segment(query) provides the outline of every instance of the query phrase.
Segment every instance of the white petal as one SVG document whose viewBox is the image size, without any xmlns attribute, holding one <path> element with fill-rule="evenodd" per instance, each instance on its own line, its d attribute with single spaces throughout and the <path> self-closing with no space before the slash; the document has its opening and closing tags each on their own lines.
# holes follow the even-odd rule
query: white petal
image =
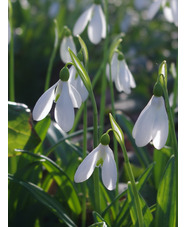
<svg viewBox="0 0 186 227">
<path fill-rule="evenodd" d="M 70 76 L 69 80 L 70 84 L 72 84 L 78 92 L 80 95 L 83 103 L 87 98 L 88 96 L 88 92 L 84 84 L 79 75 L 76 75 L 76 70 L 74 66 L 72 66 L 69 71 L 70 71 Z"/>
<path fill-rule="evenodd" d="M 55 87 L 56 87 L 58 82 L 56 83 L 46 91 L 43 94 L 38 100 L 35 105 L 33 111 L 33 119 L 37 121 L 39 121 L 43 119 L 47 116 L 50 111 L 52 107 L 53 102 L 55 97 L 55 91 L 54 93 Z"/>
<path fill-rule="evenodd" d="M 61 60 L 65 63 L 71 62 L 71 58 L 68 50 L 68 47 L 73 51 L 76 56 L 77 51 L 76 53 L 76 49 L 72 36 L 67 36 L 69 37 L 64 37 L 61 43 L 60 50 L 60 54 Z"/>
<path fill-rule="evenodd" d="M 116 87 L 120 93 L 122 91 L 125 92 L 126 94 L 130 94 L 131 90 L 130 89 L 130 79 L 129 74 L 125 66 L 125 63 L 123 59 L 122 61 L 118 61 L 118 73 L 116 78 L 115 79 L 115 83 Z"/>
<path fill-rule="evenodd" d="M 178 0 L 171 0 L 170 3 L 172 11 L 172 13 L 175 25 L 178 26 Z"/>
<path fill-rule="evenodd" d="M 71 98 L 70 97 L 68 84 L 67 82 L 63 82 L 63 85 L 61 94 L 58 100 L 57 101 L 55 109 L 54 114 L 55 119 L 59 126 L 66 132 L 70 131 L 73 125 L 74 121 L 74 109 Z"/>
<path fill-rule="evenodd" d="M 69 86 L 69 92 L 73 105 L 74 108 L 80 108 L 81 104 L 82 104 L 82 100 L 80 95 L 78 91 L 76 89 L 71 83 Z"/>
<path fill-rule="evenodd" d="M 109 146 L 107 144 L 106 149 L 106 155 L 105 159 L 103 163 L 102 170 L 102 179 L 103 183 L 108 190 L 112 190 L 115 189 L 117 180 L 117 171 L 116 164 L 114 158 L 113 153 Z"/>
<path fill-rule="evenodd" d="M 153 145 L 154 145 L 156 149 L 160 149 L 165 146 L 165 144 L 167 140 L 169 127 L 168 122 L 168 118 L 163 97 L 154 97 L 157 103 L 156 104 L 158 109 L 157 109 L 156 113 L 156 117 L 154 122 L 153 131 Z"/>
<path fill-rule="evenodd" d="M 152 97 L 146 106 L 140 114 L 135 124 L 133 129 L 132 134 L 135 140 L 136 145 L 139 147 L 141 147 L 146 145 L 152 140 L 153 128 L 154 123 L 156 114 L 156 107 L 153 103 L 153 97 L 155 96 L 152 96 Z"/>
<path fill-rule="evenodd" d="M 106 21 L 105 16 L 101 7 L 101 5 L 98 5 L 99 9 L 100 19 L 101 17 L 102 29 L 102 38 L 106 38 Z"/>
<path fill-rule="evenodd" d="M 125 60 L 124 59 L 125 68 L 128 73 L 130 81 L 130 86 L 131 88 L 135 88 L 136 86 L 136 84 L 132 74 L 128 67 L 128 65 L 127 65 Z"/>
<path fill-rule="evenodd" d="M 160 8 L 162 1 L 163 0 L 157 0 L 153 2 L 149 8 L 147 14 L 147 19 L 151 20 L 153 18 Z"/>
<path fill-rule="evenodd" d="M 87 24 L 91 17 L 93 8 L 93 4 L 91 7 L 86 10 L 86 11 L 82 13 L 76 22 L 74 26 L 73 31 L 74 36 L 81 34 L 84 30 Z"/>
<path fill-rule="evenodd" d="M 79 166 L 75 174 L 74 179 L 75 182 L 78 183 L 82 182 L 88 179 L 92 174 L 96 166 L 97 160 L 98 162 L 100 146 L 98 144 L 98 148 L 97 146 L 92 152 L 91 151 Z"/>
<path fill-rule="evenodd" d="M 163 11 L 165 18 L 168 22 L 173 22 L 173 18 L 172 11 L 170 7 L 165 6 L 163 9 Z"/>
<path fill-rule="evenodd" d="M 100 6 L 98 5 L 96 5 L 94 6 L 93 15 L 88 26 L 88 36 L 90 40 L 93 44 L 97 44 L 101 41 L 103 29 L 104 29 L 102 22 L 101 16 L 100 13 Z"/>
</svg>

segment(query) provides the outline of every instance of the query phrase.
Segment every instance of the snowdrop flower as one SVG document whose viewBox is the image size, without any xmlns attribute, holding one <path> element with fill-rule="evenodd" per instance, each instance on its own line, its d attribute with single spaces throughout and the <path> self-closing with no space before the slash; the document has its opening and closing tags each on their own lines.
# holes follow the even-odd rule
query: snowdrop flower
<svg viewBox="0 0 186 227">
<path fill-rule="evenodd" d="M 79 94 L 80 94 L 82 101 L 83 102 L 87 99 L 88 95 L 88 92 L 84 84 L 79 75 L 78 75 L 76 70 L 74 66 L 72 65 L 69 70 L 70 75 L 69 80 L 70 84 L 75 87 Z"/>
<path fill-rule="evenodd" d="M 106 140 L 104 141 L 106 135 L 107 139 L 109 136 L 108 134 L 104 134 L 102 137 L 101 142 L 94 150 L 87 155 L 87 156 L 79 166 L 75 174 L 74 179 L 75 182 L 78 183 L 82 182 L 88 179 L 92 174 L 96 166 L 97 167 L 101 167 L 102 171 L 102 180 L 104 185 L 108 190 L 112 190 L 115 189 L 116 185 L 117 177 L 117 171 L 116 164 L 115 162 L 113 153 L 108 144 L 110 143 Z M 110 142 L 110 137 L 109 140 Z"/>
<path fill-rule="evenodd" d="M 39 121 L 43 119 L 47 116 L 51 109 L 54 101 L 56 104 L 54 112 L 54 117 L 56 121 L 61 128 L 63 130 L 66 132 L 70 131 L 73 125 L 74 121 L 74 108 L 79 108 L 81 105 L 82 101 L 81 97 L 79 93 L 73 85 L 68 81 L 69 75 L 68 69 L 65 66 L 60 72 L 60 78 L 57 83 L 56 83 L 46 91 L 44 93 L 38 100 L 35 105 L 33 111 L 33 119 L 37 121 Z"/>
<path fill-rule="evenodd" d="M 130 94 L 131 92 L 131 88 L 135 88 L 136 86 L 135 81 L 127 65 L 125 59 L 124 61 L 124 56 L 115 52 L 113 55 L 111 62 L 111 77 L 113 82 L 114 80 L 116 88 L 120 93 L 122 91 L 126 93 L 126 94 Z M 110 79 L 109 72 L 109 65 L 107 65 L 107 75 L 108 79 Z"/>
<path fill-rule="evenodd" d="M 101 40 L 101 39 L 106 37 L 106 24 L 105 17 L 100 4 L 93 4 L 92 6 L 88 8 L 85 12 L 82 13 L 76 22 L 74 26 L 73 31 L 74 36 L 81 34 L 84 30 L 89 22 L 88 29 L 88 36 L 90 41 L 94 44 L 98 44 Z"/>
<path fill-rule="evenodd" d="M 148 103 L 139 116 L 134 126 L 132 134 L 138 147 L 142 147 L 146 145 L 151 141 L 152 141 L 155 148 L 157 149 L 161 149 L 165 144 L 167 140 L 169 127 L 168 124 L 168 118 L 163 97 L 161 96 L 157 97 L 154 94 Z"/>
<path fill-rule="evenodd" d="M 65 35 L 61 43 L 60 48 L 60 54 L 61 60 L 65 63 L 71 62 L 71 59 L 68 49 L 69 48 L 73 51 L 75 55 L 77 54 L 76 47 L 74 43 L 73 38 L 71 34 L 71 31 L 66 27 L 64 27 L 65 31 L 64 30 Z"/>
<path fill-rule="evenodd" d="M 155 0 L 150 6 L 147 13 L 147 19 L 151 19 L 150 20 L 153 18 L 160 8 L 162 5 L 164 15 L 167 21 L 170 22 L 174 22 L 175 25 L 178 26 L 178 0 Z M 170 4 L 170 7 L 166 5 L 169 4 Z"/>
</svg>

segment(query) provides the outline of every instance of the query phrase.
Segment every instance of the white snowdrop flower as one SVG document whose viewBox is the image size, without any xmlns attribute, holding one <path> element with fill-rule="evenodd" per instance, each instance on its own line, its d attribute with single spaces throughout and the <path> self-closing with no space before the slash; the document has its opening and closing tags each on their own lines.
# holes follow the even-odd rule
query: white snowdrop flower
<svg viewBox="0 0 186 227">
<path fill-rule="evenodd" d="M 82 182 L 88 179 L 92 174 L 96 166 L 97 167 L 101 167 L 102 171 L 102 180 L 104 185 L 108 190 L 112 190 L 115 189 L 116 185 L 117 177 L 117 171 L 116 164 L 115 162 L 113 153 L 111 149 L 108 144 L 103 143 L 105 144 L 100 143 L 94 150 L 87 155 L 87 156 L 79 166 L 75 174 L 74 179 L 75 182 L 78 183 Z"/>
<path fill-rule="evenodd" d="M 164 100 L 162 96 L 158 97 L 153 95 L 152 97 L 146 106 L 140 114 L 134 126 L 132 134 L 138 147 L 142 147 L 146 145 L 151 141 L 156 149 L 161 149 L 166 143 L 168 135 L 169 124 L 168 123 L 168 118 L 167 113 L 165 108 L 165 104 Z"/>
<path fill-rule="evenodd" d="M 54 113 L 54 117 L 56 121 L 61 128 L 63 130 L 66 132 L 70 131 L 73 125 L 74 121 L 74 108 L 79 108 L 81 105 L 82 101 L 81 97 L 79 93 L 73 85 L 69 83 L 68 79 L 63 80 L 59 79 L 60 80 L 56 83 L 46 91 L 44 93 L 38 100 L 35 105 L 33 111 L 33 119 L 37 121 L 39 121 L 43 119 L 47 116 L 51 109 L 54 101 L 56 103 Z"/>
<path fill-rule="evenodd" d="M 125 92 L 126 94 L 130 94 L 131 92 L 131 88 L 135 88 L 136 86 L 136 84 L 131 72 L 130 71 L 128 67 L 126 62 L 122 56 L 122 59 L 117 59 L 120 58 L 118 53 L 115 52 L 113 55 L 111 62 L 111 77 L 113 82 L 114 80 L 116 88 L 119 92 Z M 108 79 L 110 78 L 109 75 L 109 65 L 107 65 L 107 75 Z"/>
<path fill-rule="evenodd" d="M 161 7 L 163 8 L 163 12 L 166 20 L 169 22 L 174 22 L 175 25 L 178 26 L 178 0 L 154 0 L 152 4 L 150 6 L 147 12 L 147 19 L 151 20 L 156 14 L 160 8 Z M 167 6 L 167 4 L 170 4 L 170 6 Z"/>
<path fill-rule="evenodd" d="M 83 103 L 87 98 L 88 96 L 88 92 L 84 84 L 79 75 L 78 75 L 76 70 L 74 66 L 71 66 L 69 70 L 70 75 L 69 80 L 69 81 L 76 89 L 79 93 L 81 97 Z"/>
<path fill-rule="evenodd" d="M 73 38 L 70 34 L 69 36 L 65 36 L 62 41 L 60 47 L 60 54 L 61 60 L 65 63 L 71 62 L 71 59 L 68 49 L 69 48 L 73 51 L 75 55 L 77 54 L 76 47 L 74 43 Z"/>
<path fill-rule="evenodd" d="M 88 36 L 90 41 L 94 44 L 98 44 L 101 40 L 101 39 L 106 37 L 106 23 L 105 16 L 102 9 L 100 4 L 93 4 L 93 5 L 86 10 L 86 11 L 82 13 L 76 22 L 74 26 L 73 31 L 74 36 L 79 35 L 83 32 L 87 25 L 88 23 Z"/>
</svg>

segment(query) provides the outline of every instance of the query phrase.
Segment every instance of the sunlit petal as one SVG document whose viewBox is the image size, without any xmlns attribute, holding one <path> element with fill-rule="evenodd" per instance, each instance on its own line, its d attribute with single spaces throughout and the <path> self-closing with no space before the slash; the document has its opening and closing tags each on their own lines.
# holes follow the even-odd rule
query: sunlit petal
<svg viewBox="0 0 186 227">
<path fill-rule="evenodd" d="M 130 82 L 130 86 L 131 88 L 135 88 L 136 86 L 136 84 L 132 74 L 128 67 L 128 66 L 125 60 L 124 59 L 124 63 L 127 74 L 128 72 Z"/>
<path fill-rule="evenodd" d="M 98 5 L 99 11 L 100 16 L 102 25 L 102 38 L 106 38 L 106 23 L 105 16 L 101 7 L 101 5 Z"/>
<path fill-rule="evenodd" d="M 33 112 L 33 119 L 37 121 L 39 121 L 43 119 L 47 116 L 50 111 L 51 110 L 55 95 L 55 87 L 56 87 L 58 82 L 51 87 L 39 98 L 34 107 Z"/>
<path fill-rule="evenodd" d="M 82 13 L 76 22 L 74 26 L 73 31 L 74 36 L 81 34 L 84 30 L 87 25 L 89 20 L 90 20 L 92 13 L 93 7 L 94 5 L 91 6 L 91 7 L 86 10 L 86 11 Z"/>
<path fill-rule="evenodd" d="M 93 15 L 88 26 L 88 35 L 90 40 L 93 44 L 97 44 L 101 41 L 103 29 L 103 26 L 101 17 L 100 13 L 100 9 L 99 5 L 94 5 Z"/>
<path fill-rule="evenodd" d="M 173 17 L 174 23 L 177 27 L 178 25 L 178 0 L 170 0 L 170 3 Z"/>
<path fill-rule="evenodd" d="M 169 130 L 168 122 L 168 118 L 163 97 L 154 97 L 154 99 L 156 99 L 157 104 L 157 109 L 156 113 L 155 118 L 152 135 L 153 139 L 153 145 L 154 145 L 156 149 L 161 149 L 165 144 L 167 140 L 168 134 L 168 128 Z"/>
<path fill-rule="evenodd" d="M 58 100 L 57 101 L 55 109 L 54 114 L 55 119 L 59 126 L 66 132 L 70 131 L 73 125 L 74 121 L 74 109 L 73 105 L 69 92 L 68 82 L 63 82 L 63 85 L 61 94 Z"/>
<path fill-rule="evenodd" d="M 74 179 L 75 182 L 78 183 L 82 182 L 88 179 L 89 179 L 89 178 L 92 174 L 96 166 L 97 160 L 98 162 L 99 154 L 100 147 L 99 146 L 97 147 L 91 152 L 90 152 L 79 166 L 75 174 Z"/>
<path fill-rule="evenodd" d="M 117 171 L 116 164 L 114 158 L 113 153 L 109 146 L 107 144 L 106 148 L 105 153 L 106 151 L 106 156 L 103 163 L 102 170 L 102 179 L 103 183 L 108 190 L 112 190 L 115 189 L 117 180 Z"/>
<path fill-rule="evenodd" d="M 153 96 L 150 100 L 149 102 L 140 114 L 135 124 L 133 129 L 132 134 L 135 140 L 137 146 L 140 147 L 144 146 L 149 143 L 152 139 L 153 126 L 154 124 L 156 112 L 156 107 L 157 106 L 153 105 Z"/>
<path fill-rule="evenodd" d="M 60 50 L 60 54 L 61 60 L 65 63 L 71 62 L 71 58 L 68 50 L 68 47 L 73 51 L 75 55 L 77 54 L 76 49 L 72 36 L 67 36 L 69 37 L 64 37 L 61 43 Z"/>
<path fill-rule="evenodd" d="M 71 84 L 69 86 L 69 92 L 73 105 L 74 108 L 80 108 L 80 107 L 82 103 L 82 101 L 81 96 L 75 87 Z"/>
</svg>

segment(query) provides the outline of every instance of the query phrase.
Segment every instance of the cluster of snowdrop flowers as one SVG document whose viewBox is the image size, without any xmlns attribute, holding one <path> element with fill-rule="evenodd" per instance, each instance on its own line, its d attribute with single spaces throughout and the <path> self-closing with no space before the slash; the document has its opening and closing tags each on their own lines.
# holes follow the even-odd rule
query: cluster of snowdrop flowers
<svg viewBox="0 0 186 227">
<path fill-rule="evenodd" d="M 36 103 L 33 110 L 33 119 L 37 121 L 39 121 L 43 119 L 47 116 L 51 109 L 54 101 L 56 104 L 54 112 L 54 117 L 56 121 L 63 131 L 67 132 L 71 130 L 73 126 L 75 114 L 74 112 L 74 108 L 80 108 L 81 105 L 83 101 L 85 101 L 88 96 L 88 93 L 81 80 L 79 76 L 74 76 L 75 73 L 74 72 L 73 67 L 70 71 L 70 75 L 69 76 L 69 71 L 67 67 L 64 67 L 60 72 L 60 79 L 41 96 Z"/>
<path fill-rule="evenodd" d="M 154 94 L 146 106 L 140 114 L 135 124 L 133 129 L 132 134 L 138 147 L 142 147 L 146 145 L 150 142 L 152 141 L 153 144 L 156 149 L 160 149 L 165 146 L 167 140 L 169 127 L 168 120 L 167 112 L 166 111 L 164 99 L 161 92 L 158 91 L 161 90 L 160 84 L 156 83 L 154 89 Z"/>
<path fill-rule="evenodd" d="M 113 82 L 115 82 L 116 89 L 120 92 L 125 92 L 126 94 L 130 94 L 131 92 L 131 88 L 135 88 L 136 86 L 136 84 L 131 72 L 130 71 L 129 69 L 122 53 L 114 52 L 111 62 L 111 78 Z M 107 63 L 107 73 L 106 73 L 109 80 L 110 80 L 110 73 L 109 66 Z"/>
<path fill-rule="evenodd" d="M 156 14 L 160 8 L 161 7 L 163 8 L 163 12 L 165 17 L 168 22 L 174 22 L 175 25 L 178 26 L 178 0 L 154 0 L 152 4 L 150 6 L 147 12 L 147 17 L 148 19 L 152 19 Z"/>
<path fill-rule="evenodd" d="M 99 5 L 99 1 L 95 1 L 95 4 L 92 4 L 86 11 L 82 13 L 76 22 L 74 26 L 73 31 L 74 36 L 79 35 L 83 32 L 87 25 L 88 23 L 88 36 L 90 41 L 94 44 L 98 44 L 101 40 L 101 39 L 106 37 L 106 23 L 105 16 L 102 9 L 100 3 Z"/>
<path fill-rule="evenodd" d="M 96 167 L 101 167 L 102 171 L 102 180 L 105 187 L 109 190 L 114 190 L 116 186 L 117 178 L 117 171 L 116 164 L 114 158 L 113 152 L 112 151 L 108 144 L 109 144 L 110 140 L 108 133 L 105 133 L 101 138 L 100 143 L 93 151 L 89 153 L 79 166 L 75 174 L 74 179 L 75 182 L 78 183 L 88 180 Z"/>
</svg>

